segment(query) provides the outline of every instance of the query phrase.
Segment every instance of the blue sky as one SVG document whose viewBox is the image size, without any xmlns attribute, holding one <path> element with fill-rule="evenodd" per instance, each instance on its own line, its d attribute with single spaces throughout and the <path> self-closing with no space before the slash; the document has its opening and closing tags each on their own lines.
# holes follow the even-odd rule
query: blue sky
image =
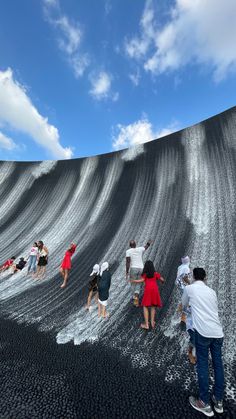
<svg viewBox="0 0 236 419">
<path fill-rule="evenodd" d="M 6 0 L 1 2 L 0 25 L 0 160 L 35 160 L 72 158 L 100 154 L 146 142 L 203 120 L 236 104 L 236 4 L 235 0 L 147 0 Z"/>
</svg>

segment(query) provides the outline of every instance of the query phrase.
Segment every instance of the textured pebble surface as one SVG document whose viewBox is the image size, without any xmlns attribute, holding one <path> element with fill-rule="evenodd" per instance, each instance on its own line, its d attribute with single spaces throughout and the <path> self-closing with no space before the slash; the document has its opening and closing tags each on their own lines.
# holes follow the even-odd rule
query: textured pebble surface
<svg viewBox="0 0 236 419">
<path fill-rule="evenodd" d="M 6 272 L 0 275 L 0 419 L 67 418 L 202 418 L 188 405 L 188 396 L 197 392 L 196 371 L 188 362 L 186 354 L 188 342 L 187 335 L 179 329 L 179 317 L 176 311 L 178 300 L 175 284 L 175 274 L 181 255 L 190 254 L 193 266 L 200 265 L 206 267 L 209 285 L 216 290 L 219 301 L 219 310 L 225 333 L 224 352 L 226 383 L 224 404 L 225 411 L 221 418 L 236 418 L 236 242 L 236 107 L 187 129 L 129 151 L 71 161 L 32 163 L 0 162 L 0 264 L 12 254 L 26 257 L 33 240 L 40 239 L 48 246 L 50 253 L 46 279 L 38 281 L 26 276 L 24 271 L 13 276 Z M 164 306 L 158 313 L 156 330 L 147 332 L 139 329 L 143 311 L 130 305 L 131 291 L 124 278 L 125 251 L 132 237 L 142 246 L 150 237 L 155 241 L 144 257 L 150 258 L 166 279 L 160 290 Z M 109 303 L 110 319 L 105 321 L 98 319 L 95 304 L 89 313 L 84 309 L 89 274 L 94 263 L 109 260 L 113 274 Z M 78 248 L 72 260 L 72 269 L 67 289 L 61 290 L 58 268 L 68 245 L 72 240 L 78 243 Z M 213 380 L 210 371 L 210 386 Z"/>
<path fill-rule="evenodd" d="M 13 322 L 1 320 L 1 353 L 0 366 L 1 418 L 103 418 L 119 417 L 124 418 L 201 418 L 200 414 L 194 412 L 188 404 L 189 391 L 196 392 L 196 384 L 194 379 L 187 390 L 182 388 L 182 380 L 188 376 L 188 371 L 183 371 L 183 375 L 172 384 L 165 381 L 165 364 L 161 370 L 146 371 L 142 369 L 132 367 L 127 357 L 122 356 L 119 350 L 111 349 L 107 346 L 99 343 L 89 344 L 84 342 L 80 347 L 72 344 L 57 345 L 54 339 L 46 333 L 39 333 L 34 326 L 19 326 Z M 234 418 L 233 404 L 229 401 L 225 401 L 225 414 L 218 416 L 224 418 Z"/>
</svg>

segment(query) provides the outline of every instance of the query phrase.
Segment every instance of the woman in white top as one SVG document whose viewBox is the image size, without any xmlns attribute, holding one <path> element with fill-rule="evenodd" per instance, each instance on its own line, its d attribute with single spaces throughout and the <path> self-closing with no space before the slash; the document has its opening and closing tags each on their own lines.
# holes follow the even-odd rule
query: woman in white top
<svg viewBox="0 0 236 419">
<path fill-rule="evenodd" d="M 38 253 L 39 253 L 38 248 L 37 242 L 34 242 L 32 247 L 31 248 L 28 259 L 28 275 L 32 269 L 33 273 L 34 271 L 34 275 L 36 273 L 36 269 Z"/>
<path fill-rule="evenodd" d="M 45 275 L 46 270 L 46 266 L 48 263 L 48 255 L 49 253 L 47 248 L 42 241 L 38 241 L 38 256 L 39 256 L 38 260 L 37 277 L 43 278 Z"/>
</svg>

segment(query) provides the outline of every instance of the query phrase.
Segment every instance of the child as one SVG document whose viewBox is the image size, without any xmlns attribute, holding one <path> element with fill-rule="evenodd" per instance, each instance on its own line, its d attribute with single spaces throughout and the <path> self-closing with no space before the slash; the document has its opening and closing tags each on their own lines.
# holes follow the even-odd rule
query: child
<svg viewBox="0 0 236 419">
<path fill-rule="evenodd" d="M 91 301 L 94 295 L 96 302 L 98 302 L 98 281 L 100 268 L 98 264 L 95 264 L 93 267 L 92 273 L 90 275 L 91 279 L 89 283 L 89 291 L 87 300 L 86 309 L 90 310 Z"/>
<path fill-rule="evenodd" d="M 77 245 L 73 243 L 71 243 L 70 247 L 66 252 L 60 268 L 60 272 L 64 280 L 61 286 L 61 288 L 65 288 L 67 284 L 68 279 L 69 271 L 71 268 L 71 258 L 74 253 L 76 249 Z"/>
<path fill-rule="evenodd" d="M 186 286 L 190 284 L 191 282 L 191 273 L 189 265 L 190 265 L 190 260 L 189 256 L 186 256 L 181 258 L 182 263 L 178 268 L 177 272 L 176 283 L 180 291 L 181 297 Z M 185 311 L 182 310 L 182 304 L 180 303 L 177 310 L 181 312 L 181 325 L 185 327 L 186 319 L 186 315 Z"/>
<path fill-rule="evenodd" d="M 144 282 L 145 286 L 144 293 L 141 305 L 143 306 L 144 319 L 144 323 L 141 323 L 140 327 L 147 330 L 149 329 L 149 306 L 151 309 L 151 326 L 154 330 L 156 324 L 155 319 L 156 311 L 156 307 L 162 307 L 162 303 L 159 291 L 157 284 L 157 280 L 160 280 L 163 284 L 164 280 L 160 273 L 156 272 L 152 261 L 149 260 L 145 263 L 142 275 L 142 279 L 136 280 L 130 280 L 133 282 L 139 283 Z"/>
<path fill-rule="evenodd" d="M 20 261 L 16 264 L 13 264 L 12 267 L 12 274 L 17 273 L 15 272 L 19 271 L 23 270 L 27 262 L 24 258 L 25 257 L 22 257 L 18 260 Z"/>
<path fill-rule="evenodd" d="M 16 259 L 14 255 L 13 257 L 12 257 L 5 262 L 0 268 L 0 272 L 9 269 L 9 267 L 13 265 L 14 260 Z"/>
<path fill-rule="evenodd" d="M 109 315 L 106 310 L 107 305 L 107 301 L 109 297 L 109 291 L 111 283 L 111 273 L 107 270 L 109 269 L 109 265 L 106 261 L 101 265 L 100 276 L 100 277 L 98 281 L 98 317 L 102 316 L 104 318 L 108 317 Z"/>
<path fill-rule="evenodd" d="M 29 274 L 31 270 L 31 268 L 35 275 L 36 274 L 36 270 L 37 258 L 39 253 L 38 246 L 37 242 L 34 242 L 32 247 L 31 248 L 30 253 L 28 259 L 28 274 Z"/>
</svg>

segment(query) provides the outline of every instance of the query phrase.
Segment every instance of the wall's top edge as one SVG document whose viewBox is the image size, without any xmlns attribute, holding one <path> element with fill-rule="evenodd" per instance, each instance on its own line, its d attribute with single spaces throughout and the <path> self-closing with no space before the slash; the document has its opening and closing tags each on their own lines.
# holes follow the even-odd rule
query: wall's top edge
<svg viewBox="0 0 236 419">
<path fill-rule="evenodd" d="M 190 128 L 209 121 L 216 119 L 221 116 L 230 112 L 235 111 L 236 113 L 236 106 L 233 106 L 217 114 L 196 123 L 190 126 L 188 126 L 180 130 L 174 132 L 165 136 L 153 140 L 147 143 L 143 143 L 147 146 L 155 141 L 166 141 L 167 138 L 173 137 Z M 109 153 L 102 153 L 97 155 L 85 156 L 74 158 L 68 160 L 64 159 L 65 160 L 58 160 L 54 159 L 42 160 L 45 161 L 53 161 L 57 162 L 64 161 L 64 162 L 68 161 L 75 161 L 95 158 L 100 156 L 101 157 L 110 157 L 116 155 L 118 155 L 128 150 L 127 148 L 122 150 L 107 152 Z M 0 163 L 10 162 L 19 164 L 32 163 L 39 163 L 43 161 L 41 160 L 27 161 L 1 160 L 0 159 Z M 134 148 L 139 146 L 140 144 L 132 147 L 130 148 Z"/>
</svg>

